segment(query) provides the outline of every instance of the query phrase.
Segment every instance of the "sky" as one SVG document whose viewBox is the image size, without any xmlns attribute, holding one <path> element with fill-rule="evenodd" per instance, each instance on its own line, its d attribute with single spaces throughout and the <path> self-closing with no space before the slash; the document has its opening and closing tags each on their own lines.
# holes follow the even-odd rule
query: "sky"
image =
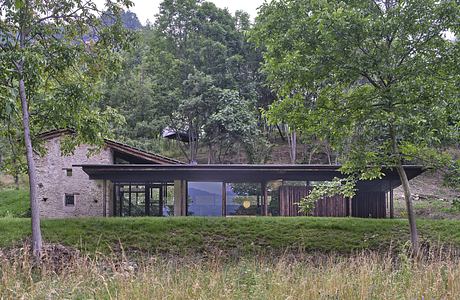
<svg viewBox="0 0 460 300">
<path fill-rule="evenodd" d="M 228 8 L 231 13 L 233 13 L 237 10 L 241 10 L 245 11 L 250 14 L 251 18 L 254 19 L 256 15 L 258 7 L 263 4 L 264 0 L 207 0 L 214 3 L 221 8 Z M 154 17 L 158 12 L 158 8 L 162 0 L 132 0 L 135 6 L 129 9 L 134 12 L 138 17 L 142 24 L 145 25 L 147 20 L 154 21 Z M 103 0 L 95 0 L 97 4 L 102 6 L 105 1 Z"/>
</svg>

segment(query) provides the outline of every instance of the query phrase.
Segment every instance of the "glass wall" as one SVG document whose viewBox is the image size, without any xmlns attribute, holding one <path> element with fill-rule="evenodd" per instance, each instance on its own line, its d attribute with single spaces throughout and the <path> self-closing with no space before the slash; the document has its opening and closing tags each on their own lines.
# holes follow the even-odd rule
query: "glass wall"
<svg viewBox="0 0 460 300">
<path fill-rule="evenodd" d="M 187 215 L 192 216 L 222 216 L 222 182 L 188 182 L 187 207 Z"/>
<path fill-rule="evenodd" d="M 163 191 L 164 195 L 163 202 L 163 216 L 174 216 L 174 186 L 172 185 L 166 185 L 168 186 L 163 186 Z"/>
<path fill-rule="evenodd" d="M 280 196 L 279 189 L 282 184 L 282 180 L 277 180 L 279 181 L 272 181 L 267 185 L 269 201 L 268 210 L 268 215 L 273 216 L 279 216 L 280 214 Z"/>
<path fill-rule="evenodd" d="M 262 215 L 263 209 L 261 183 L 228 183 L 226 186 L 226 214 L 229 216 L 237 216 Z"/>
<path fill-rule="evenodd" d="M 116 204 L 116 214 L 119 216 L 141 216 L 145 215 L 146 206 L 145 203 L 145 185 L 133 185 L 127 184 L 125 185 L 118 186 L 118 192 Z"/>
<path fill-rule="evenodd" d="M 129 184 L 115 184 L 114 215 L 119 216 L 167 216 L 174 215 L 174 188 L 172 184 L 164 183 L 152 183 L 143 185 L 127 183 Z"/>
</svg>

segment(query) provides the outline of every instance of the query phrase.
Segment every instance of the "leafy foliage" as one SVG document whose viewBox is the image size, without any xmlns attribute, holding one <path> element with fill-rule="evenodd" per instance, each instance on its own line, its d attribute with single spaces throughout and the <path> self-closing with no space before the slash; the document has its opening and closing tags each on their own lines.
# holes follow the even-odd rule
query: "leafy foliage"
<svg viewBox="0 0 460 300">
<path fill-rule="evenodd" d="M 246 39 L 245 33 L 250 27 L 249 15 L 239 11 L 233 16 L 226 10 L 220 9 L 210 2 L 178 0 L 168 0 L 161 3 L 160 12 L 154 25 L 143 30 L 137 49 L 130 53 L 126 54 L 124 72 L 118 80 L 107 84 L 104 103 L 119 108 L 126 117 L 128 126 L 119 128 L 117 132 L 121 139 L 142 140 L 144 148 L 155 148 L 155 140 L 162 135 L 164 129 L 185 137 L 185 144 L 178 142 L 184 156 L 190 161 L 196 161 L 198 151 L 202 146 L 208 150 L 208 162 L 224 162 L 228 154 L 232 153 L 236 145 L 243 144 L 252 139 L 265 140 L 258 123 L 260 119 L 257 106 L 266 104 L 269 92 L 262 84 L 263 77 L 258 70 L 261 56 Z M 255 152 L 252 147 L 245 150 Z"/>
<path fill-rule="evenodd" d="M 397 169 L 404 190 L 413 246 L 418 249 L 417 232 L 413 213 L 409 183 L 403 167 L 403 163 L 417 163 L 426 166 L 439 165 L 443 160 L 442 142 L 456 142 L 452 137 L 457 137 L 460 112 L 460 88 L 458 62 L 458 43 L 445 38 L 445 32 L 459 33 L 458 21 L 460 10 L 458 2 L 429 0 L 417 1 L 360 0 L 338 1 L 316 0 L 312 1 L 281 0 L 263 4 L 252 34 L 252 40 L 264 48 L 264 70 L 272 87 L 277 91 L 280 102 L 273 105 L 272 113 L 267 115 L 276 121 L 282 118 L 295 128 L 307 133 L 314 133 L 331 143 L 332 147 L 339 153 L 343 172 L 362 179 L 381 178 L 383 168 Z"/>
<path fill-rule="evenodd" d="M 73 128 L 77 134 L 73 139 L 67 139 L 63 152 L 68 153 L 77 145 L 84 142 L 102 146 L 104 135 L 115 116 L 112 109 L 98 110 L 94 104 L 99 98 L 99 83 L 111 74 L 105 66 L 111 64 L 115 72 L 118 59 L 117 52 L 126 46 L 123 42 L 125 38 L 118 16 L 123 5 L 130 6 L 129 0 L 107 1 L 107 12 L 100 12 L 92 1 L 83 2 L 78 0 L 58 1 L 2 0 L 0 4 L 0 71 L 1 101 L 5 103 L 7 118 L 1 121 L 7 125 L 0 128 L 7 136 L 17 131 L 5 130 L 22 122 L 22 127 L 29 180 L 33 254 L 36 259 L 41 258 L 42 244 L 39 203 L 37 197 L 37 188 L 34 152 L 38 147 L 33 145 L 33 138 L 46 129 Z M 103 19 L 108 16 L 113 18 L 113 24 L 104 24 Z M 11 143 L 11 148 L 16 148 L 15 144 Z M 16 110 L 22 112 L 15 115 Z"/>
<path fill-rule="evenodd" d="M 458 4 L 454 1 L 426 1 L 349 1 L 341 2 L 319 1 L 275 1 L 263 6 L 251 38 L 264 48 L 265 61 L 264 68 L 271 85 L 278 93 L 280 100 L 271 107 L 268 117 L 274 120 L 283 119 L 306 133 L 317 134 L 326 139 L 342 154 L 341 162 L 349 162 L 345 168 L 347 172 L 366 173 L 369 165 L 394 167 L 398 161 L 422 163 L 428 166 L 438 158 L 433 151 L 443 141 L 452 140 L 458 133 L 459 100 L 458 73 L 454 67 L 457 59 L 453 55 L 458 49 L 457 43 L 444 39 L 444 32 L 457 30 Z M 372 178 L 379 177 L 378 171 L 374 170 L 370 176 L 363 176 Z"/>
<path fill-rule="evenodd" d="M 129 5 L 129 1 L 114 2 L 107 7 L 107 11 L 100 11 L 92 1 L 50 1 L 33 3 L 22 1 L 1 1 L 0 37 L 1 53 L 0 66 L 1 106 L 2 122 L 1 133 L 8 139 L 17 140 L 20 133 L 21 110 L 18 94 L 18 64 L 22 60 L 24 78 L 29 105 L 31 129 L 33 138 L 46 130 L 60 128 L 72 128 L 78 133 L 75 139 L 69 140 L 66 150 L 70 151 L 77 144 L 87 142 L 94 144 L 101 144 L 104 137 L 109 135 L 110 123 L 122 120 L 110 106 L 103 110 L 96 108 L 100 97 L 102 81 L 112 77 L 119 69 L 120 61 L 119 50 L 127 49 L 126 34 L 116 17 L 121 11 L 122 4 Z M 18 147 L 14 151 L 22 154 L 21 144 L 16 142 L 11 146 Z M 108 26 L 102 22 L 104 18 L 112 20 L 112 25 Z M 24 39 L 19 41 L 19 30 L 24 31 Z M 111 68 L 104 68 L 110 64 Z"/>
<path fill-rule="evenodd" d="M 311 212 L 314 208 L 315 202 L 325 197 L 331 197 L 335 195 L 343 195 L 344 197 L 351 198 L 355 196 L 356 190 L 356 180 L 350 177 L 343 178 L 339 178 L 335 177 L 331 181 L 327 181 L 316 183 L 310 193 L 304 198 L 303 198 L 299 204 L 299 207 L 301 211 L 307 214 Z"/>
</svg>

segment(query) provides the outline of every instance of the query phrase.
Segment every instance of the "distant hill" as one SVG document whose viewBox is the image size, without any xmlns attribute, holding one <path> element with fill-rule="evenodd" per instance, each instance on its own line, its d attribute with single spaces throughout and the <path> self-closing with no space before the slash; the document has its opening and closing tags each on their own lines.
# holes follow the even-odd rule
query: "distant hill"
<svg viewBox="0 0 460 300">
<path fill-rule="evenodd" d="M 143 27 L 135 13 L 130 11 L 125 11 L 121 13 L 121 19 L 125 28 L 131 30 L 138 30 L 143 28 Z M 114 23 L 114 19 L 106 15 L 102 17 L 103 23 L 108 26 Z"/>
<path fill-rule="evenodd" d="M 125 28 L 132 30 L 136 30 L 144 28 L 143 27 L 139 20 L 137 16 L 134 12 L 128 11 L 126 11 L 122 13 L 121 18 Z"/>
</svg>

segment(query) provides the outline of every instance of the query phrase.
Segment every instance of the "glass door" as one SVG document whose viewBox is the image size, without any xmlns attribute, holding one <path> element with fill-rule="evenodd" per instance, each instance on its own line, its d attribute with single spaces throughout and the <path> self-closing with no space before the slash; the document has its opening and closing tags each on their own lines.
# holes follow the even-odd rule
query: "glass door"
<svg viewBox="0 0 460 300">
<path fill-rule="evenodd" d="M 115 190 L 114 205 L 114 214 L 118 216 L 170 216 L 174 215 L 174 187 L 172 184 L 164 183 L 152 183 L 143 185 L 135 184 L 117 184 L 114 189 Z"/>
<path fill-rule="evenodd" d="M 151 216 L 163 216 L 163 188 L 161 185 L 159 186 L 154 185 L 156 186 L 149 186 L 148 191 L 148 203 L 146 207 L 146 215 Z"/>
</svg>

